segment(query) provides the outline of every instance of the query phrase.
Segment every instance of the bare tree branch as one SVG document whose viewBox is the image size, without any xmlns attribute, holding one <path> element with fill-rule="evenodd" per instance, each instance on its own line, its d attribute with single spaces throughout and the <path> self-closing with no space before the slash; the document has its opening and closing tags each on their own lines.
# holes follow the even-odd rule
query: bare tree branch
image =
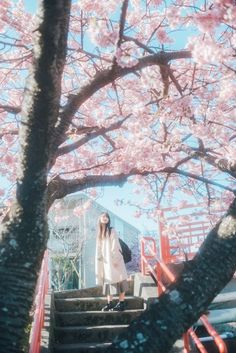
<svg viewBox="0 0 236 353">
<path fill-rule="evenodd" d="M 169 68 L 169 75 L 176 88 L 180 94 L 181 98 L 183 96 L 182 89 L 179 83 L 175 77 L 172 70 Z"/>
<path fill-rule="evenodd" d="M 207 163 L 220 170 L 223 172 L 225 172 L 234 178 L 236 178 L 236 164 L 231 163 L 230 161 L 224 158 L 221 158 L 213 156 L 207 152 L 209 150 L 205 149 L 204 151 L 197 150 L 190 147 L 186 145 L 182 144 L 180 148 L 183 151 L 189 155 L 190 155 L 195 159 L 199 159 L 203 160 Z"/>
<path fill-rule="evenodd" d="M 164 195 L 165 190 L 170 176 L 170 174 L 168 173 L 164 182 L 161 192 L 160 197 L 158 199 L 157 204 L 157 208 L 159 208 L 163 197 Z"/>
<path fill-rule="evenodd" d="M 137 46 L 143 49 L 147 52 L 151 54 L 155 54 L 155 51 L 151 49 L 146 45 L 142 43 L 138 40 L 135 38 L 125 35 L 123 35 L 123 39 L 126 41 L 130 41 L 134 42 Z"/>
<path fill-rule="evenodd" d="M 58 146 L 65 141 L 65 136 L 66 132 L 70 125 L 73 117 L 78 110 L 81 105 L 87 100 L 95 93 L 102 88 L 111 83 L 117 79 L 136 72 L 146 67 L 156 65 L 166 64 L 170 61 L 175 60 L 186 58 L 191 58 L 191 52 L 183 50 L 184 51 L 166 52 L 161 52 L 151 55 L 149 55 L 139 59 L 137 64 L 132 67 L 128 67 L 122 68 L 116 65 L 108 69 L 98 72 L 92 80 L 87 84 L 81 88 L 78 94 L 69 96 L 67 104 L 65 105 L 56 125 L 54 131 L 54 141 L 52 149 L 52 153 L 55 156 Z"/>
<path fill-rule="evenodd" d="M 115 130 L 120 128 L 125 121 L 132 115 L 130 114 L 121 120 L 113 124 L 107 128 L 103 128 L 105 127 L 99 129 L 97 128 L 93 128 L 97 130 L 97 131 L 91 133 L 87 133 L 86 136 L 69 145 L 65 146 L 62 147 L 58 149 L 57 156 L 60 156 L 68 153 L 73 151 L 73 150 L 77 149 L 88 142 L 96 138 L 101 135 L 102 136 L 104 136 L 107 132 Z"/>
<path fill-rule="evenodd" d="M 14 43 L 2 41 L 1 39 L 0 44 L 5 48 L 7 46 L 14 47 L 25 48 L 23 49 L 29 50 L 29 49 L 26 45 L 22 44 L 16 44 L 17 40 L 16 39 Z"/>
<path fill-rule="evenodd" d="M 108 164 L 109 162 L 110 161 L 106 161 L 105 163 L 94 165 L 89 166 L 91 167 L 84 168 L 80 168 L 76 170 L 73 170 L 65 172 L 61 172 L 55 176 L 56 178 L 59 174 L 59 176 L 64 175 L 66 175 L 80 172 L 85 171 L 93 170 L 97 168 L 100 168 Z"/>
<path fill-rule="evenodd" d="M 0 110 L 8 112 L 8 113 L 17 114 L 21 112 L 21 107 L 16 107 L 8 105 L 0 105 Z"/>
<path fill-rule="evenodd" d="M 173 174 L 177 174 L 203 182 L 203 183 L 224 189 L 236 194 L 236 190 L 232 189 L 231 188 L 203 177 L 194 174 L 189 172 L 184 171 L 174 167 L 167 167 L 162 169 L 156 170 L 152 170 L 133 168 L 127 173 L 122 173 L 114 175 L 88 175 L 84 177 L 78 179 L 68 180 L 62 179 L 59 175 L 52 180 L 50 182 L 48 186 L 48 198 L 49 208 L 55 199 L 59 199 L 69 194 L 76 192 L 81 191 L 88 188 L 92 188 L 102 186 L 122 186 L 126 182 L 128 178 L 132 176 L 137 175 L 147 176 L 147 175 L 164 173 Z"/>
<path fill-rule="evenodd" d="M 113 152 L 116 148 L 115 143 L 105 132 L 103 135 L 102 133 L 103 138 L 112 146 Z"/>
<path fill-rule="evenodd" d="M 123 38 L 125 23 L 126 16 L 128 7 L 129 0 L 124 0 L 122 6 L 120 20 L 119 32 L 119 36 L 117 44 L 118 49 L 119 48 L 122 42 Z"/>
<path fill-rule="evenodd" d="M 112 63 L 112 60 L 105 57 L 97 54 L 91 53 L 81 48 L 73 49 L 75 48 L 69 48 L 68 50 L 72 51 L 73 52 L 78 52 L 84 54 L 89 57 L 95 59 L 99 59 L 99 60 L 107 62 Z M 77 58 L 76 60 L 78 60 Z"/>
<path fill-rule="evenodd" d="M 8 135 L 17 136 L 19 133 L 19 131 L 17 130 L 11 130 L 13 131 L 8 131 L 0 132 L 0 140 L 3 136 Z"/>
<path fill-rule="evenodd" d="M 213 181 L 204 177 L 196 175 L 192 173 L 181 170 L 177 168 L 172 172 L 174 173 L 194 179 L 202 182 L 206 184 L 215 186 L 225 190 L 227 190 L 235 194 L 236 194 L 236 189 L 233 189 L 224 185 Z"/>
</svg>

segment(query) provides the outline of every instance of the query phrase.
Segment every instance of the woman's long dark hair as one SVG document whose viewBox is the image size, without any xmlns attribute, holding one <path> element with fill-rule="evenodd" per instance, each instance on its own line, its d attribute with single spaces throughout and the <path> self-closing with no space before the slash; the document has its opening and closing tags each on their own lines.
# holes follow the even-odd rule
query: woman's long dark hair
<svg viewBox="0 0 236 353">
<path fill-rule="evenodd" d="M 101 240 L 102 238 L 107 236 L 107 233 L 110 237 L 112 226 L 111 228 L 111 223 L 109 214 L 106 212 L 104 212 L 100 214 L 98 225 L 98 236 Z M 105 214 L 108 219 L 108 223 L 105 224 L 101 223 L 101 216 Z"/>
</svg>

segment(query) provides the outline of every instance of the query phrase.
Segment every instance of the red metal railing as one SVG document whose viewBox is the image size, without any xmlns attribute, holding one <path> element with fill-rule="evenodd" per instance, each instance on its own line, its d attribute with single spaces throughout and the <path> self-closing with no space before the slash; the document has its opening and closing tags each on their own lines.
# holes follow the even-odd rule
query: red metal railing
<svg viewBox="0 0 236 353">
<path fill-rule="evenodd" d="M 155 259 L 157 252 L 156 244 L 155 240 L 151 237 L 143 237 L 141 240 L 141 270 L 142 274 L 146 275 L 149 274 L 150 271 L 152 271 L 152 267 L 149 265 L 148 260 L 150 260 Z"/>
<path fill-rule="evenodd" d="M 34 303 L 35 307 L 34 317 L 31 330 L 29 344 L 29 353 L 40 353 L 41 339 L 41 335 L 42 329 L 44 325 L 44 310 L 45 296 L 48 291 L 49 280 L 48 271 L 48 251 L 46 251 L 44 257 L 41 268 L 40 273 L 37 284 L 36 290 L 36 294 Z"/>
<path fill-rule="evenodd" d="M 173 274 L 169 269 L 165 263 L 165 262 L 160 259 L 157 255 L 157 251 L 156 244 L 154 238 L 150 237 L 143 237 L 141 240 L 141 271 L 143 275 L 147 275 L 151 273 L 155 279 L 158 284 L 157 291 L 158 296 L 159 296 L 164 292 L 166 288 L 161 279 L 161 271 L 163 270 L 167 275 L 171 282 L 175 281 L 175 277 Z M 149 260 L 155 260 L 155 267 L 149 264 Z"/>
<path fill-rule="evenodd" d="M 141 267 L 143 275 L 152 274 L 156 281 L 157 285 L 157 295 L 160 296 L 166 290 L 166 286 L 162 283 L 162 273 L 164 273 L 168 278 L 170 282 L 174 282 L 177 278 L 175 276 L 162 259 L 160 259 L 157 255 L 156 247 L 154 238 L 149 237 L 143 237 L 141 240 Z M 213 339 L 220 353 L 228 353 L 228 351 L 225 343 L 218 333 L 217 333 L 208 320 L 207 315 L 202 315 L 200 318 L 204 326 Z M 191 336 L 197 347 L 201 353 L 207 353 L 205 348 L 196 334 L 191 327 L 183 336 L 184 346 L 184 353 L 189 353 L 190 351 L 189 336 Z M 156 259 L 156 264 L 155 269 L 147 261 L 151 259 Z M 150 247 L 147 242 L 151 243 Z"/>
<path fill-rule="evenodd" d="M 212 337 L 215 342 L 215 343 L 218 348 L 220 353 L 227 353 L 228 351 L 226 345 L 224 341 L 220 336 L 216 330 L 212 326 L 209 322 L 209 321 L 206 315 L 202 315 L 200 318 L 200 319 L 211 337 Z"/>
<path fill-rule="evenodd" d="M 220 217 L 225 210 L 217 210 L 213 211 L 209 214 L 208 210 L 204 209 L 204 204 L 187 204 L 177 208 L 163 208 L 159 213 L 158 217 L 160 240 L 160 254 L 162 259 L 165 263 L 169 263 L 193 258 L 202 243 L 203 242 L 212 226 L 210 218 Z"/>
<path fill-rule="evenodd" d="M 185 347 L 189 347 L 189 336 L 191 336 L 200 353 L 208 353 L 207 351 L 192 328 L 191 328 L 186 332 L 183 337 L 184 341 L 184 347 Z M 184 353 L 189 351 L 188 350 L 188 348 L 187 349 L 184 349 Z"/>
</svg>

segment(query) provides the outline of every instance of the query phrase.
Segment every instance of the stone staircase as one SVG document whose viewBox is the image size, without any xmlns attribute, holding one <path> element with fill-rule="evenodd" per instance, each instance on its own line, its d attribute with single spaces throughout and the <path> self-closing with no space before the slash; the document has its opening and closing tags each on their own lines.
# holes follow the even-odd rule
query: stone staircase
<svg viewBox="0 0 236 353">
<path fill-rule="evenodd" d="M 126 298 L 126 310 L 123 312 L 102 312 L 101 309 L 106 303 L 106 299 L 102 294 L 102 289 L 97 287 L 79 290 L 72 290 L 61 292 L 54 292 L 54 300 L 52 299 L 53 314 L 51 337 L 51 353 L 93 353 L 104 352 L 114 339 L 122 330 L 126 329 L 130 322 L 139 316 L 144 309 L 144 300 L 148 306 L 150 301 L 156 294 L 156 287 L 152 282 L 150 275 L 144 278 L 140 274 L 135 281 L 129 281 L 129 288 Z M 225 342 L 229 353 L 236 353 L 236 279 L 233 279 L 215 299 L 210 305 L 208 309 L 208 318 L 210 322 L 217 331 L 221 335 Z M 219 353 L 218 349 L 200 321 L 194 325 L 194 329 L 199 336 L 208 353 Z M 183 353 L 183 342 L 181 338 L 175 344 L 171 352 L 176 353 Z M 200 352 L 195 346 L 192 346 L 192 353 Z M 114 301 L 119 300 L 115 296 Z"/>
<path fill-rule="evenodd" d="M 100 287 L 78 290 L 74 290 L 54 293 L 54 330 L 53 334 L 54 338 L 53 353 L 92 353 L 103 352 L 105 348 L 109 346 L 114 338 L 129 325 L 132 320 L 139 316 L 144 309 L 144 299 L 142 298 L 133 296 L 133 281 L 129 281 L 129 289 L 126 296 L 126 310 L 123 312 L 102 312 L 101 309 L 106 303 L 106 298 L 102 295 L 102 291 Z M 118 301 L 118 297 L 114 297 L 114 300 Z"/>
</svg>

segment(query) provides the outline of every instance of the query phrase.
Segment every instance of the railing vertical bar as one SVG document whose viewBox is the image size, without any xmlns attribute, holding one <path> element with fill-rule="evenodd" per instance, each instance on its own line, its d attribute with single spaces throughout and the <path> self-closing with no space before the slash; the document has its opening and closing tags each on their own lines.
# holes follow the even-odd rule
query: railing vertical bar
<svg viewBox="0 0 236 353">
<path fill-rule="evenodd" d="M 40 353 L 41 337 L 41 332 L 44 325 L 44 309 L 45 295 L 47 294 L 49 285 L 48 268 L 48 251 L 45 251 L 44 257 L 43 259 L 37 286 L 36 289 L 36 294 L 34 304 L 35 302 L 35 309 L 33 321 L 30 336 L 29 349 L 29 353 Z"/>
<path fill-rule="evenodd" d="M 200 353 L 208 353 L 207 351 L 197 336 L 193 330 L 193 329 L 190 328 L 188 331 L 190 335 L 194 341 Z"/>
</svg>

